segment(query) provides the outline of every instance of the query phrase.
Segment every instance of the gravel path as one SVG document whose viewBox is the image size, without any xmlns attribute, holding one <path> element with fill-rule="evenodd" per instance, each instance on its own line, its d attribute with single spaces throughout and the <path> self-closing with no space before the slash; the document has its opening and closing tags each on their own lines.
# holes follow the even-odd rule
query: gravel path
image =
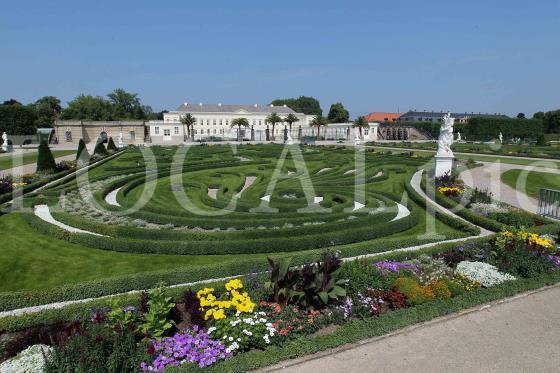
<svg viewBox="0 0 560 373">
<path fill-rule="evenodd" d="M 105 198 L 106 203 L 107 203 L 110 205 L 116 206 L 120 207 L 121 206 L 118 202 L 116 198 L 118 192 L 122 187 L 114 190 L 107 194 Z"/>
<path fill-rule="evenodd" d="M 240 192 L 236 194 L 236 197 L 239 198 L 244 191 L 248 188 L 256 181 L 257 177 L 255 176 L 247 176 L 245 180 L 245 183 L 243 187 L 240 191 Z"/>
<path fill-rule="evenodd" d="M 86 231 L 73 227 L 67 225 L 63 223 L 56 220 L 51 214 L 48 205 L 36 205 L 34 210 L 34 214 L 42 220 L 49 223 L 57 226 L 69 232 L 74 233 L 89 234 L 99 236 L 105 236 L 100 234 L 92 232 Z"/>
<path fill-rule="evenodd" d="M 492 193 L 493 197 L 498 200 L 533 213 L 537 213 L 538 205 L 538 200 L 528 196 L 521 191 L 525 189 L 525 185 L 519 185 L 518 189 L 514 189 L 501 181 L 501 176 L 504 172 L 515 169 L 518 170 L 533 171 L 560 174 L 560 170 L 555 168 L 547 167 L 539 167 L 527 166 L 495 162 L 481 162 L 483 166 L 463 171 L 460 176 L 468 187 L 486 190 Z"/>
</svg>

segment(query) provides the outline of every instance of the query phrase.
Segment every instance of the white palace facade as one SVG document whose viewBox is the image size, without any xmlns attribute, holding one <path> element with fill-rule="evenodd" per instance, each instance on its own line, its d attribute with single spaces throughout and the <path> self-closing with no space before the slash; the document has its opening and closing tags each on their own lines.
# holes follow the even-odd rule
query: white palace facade
<svg viewBox="0 0 560 373">
<path fill-rule="evenodd" d="M 290 114 L 294 115 L 300 120 L 293 124 L 292 129 L 293 136 L 301 129 L 309 129 L 314 116 L 296 112 L 285 105 L 281 106 L 255 104 L 251 105 L 238 105 L 191 103 L 184 103 L 175 110 L 164 114 L 163 120 L 149 122 L 149 140 L 154 144 L 180 144 L 192 135 L 194 140 L 213 138 L 228 139 L 237 139 L 237 128 L 232 128 L 232 121 L 237 118 L 246 118 L 249 124 L 249 128 L 243 129 L 241 136 L 249 140 L 252 136 L 257 140 L 263 140 L 267 129 L 270 136 L 277 138 L 283 135 L 285 128 L 289 127 L 286 122 L 277 123 L 273 135 L 271 126 L 265 119 L 273 112 L 283 119 Z M 191 114 L 196 120 L 189 135 L 187 127 L 181 123 L 181 118 L 187 114 Z"/>
</svg>

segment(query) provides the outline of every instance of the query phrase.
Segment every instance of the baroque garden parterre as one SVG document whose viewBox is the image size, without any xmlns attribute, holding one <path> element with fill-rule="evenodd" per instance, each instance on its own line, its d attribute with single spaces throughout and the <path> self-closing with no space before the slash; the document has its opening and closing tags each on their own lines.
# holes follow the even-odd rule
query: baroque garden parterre
<svg viewBox="0 0 560 373">
<path fill-rule="evenodd" d="M 44 309 L 25 315 L 4 315 L 0 320 L 2 361 L 22 351 L 20 365 L 47 352 L 44 370 L 57 371 L 72 367 L 82 371 L 117 371 L 197 369 L 214 365 L 216 371 L 242 371 L 383 333 L 453 311 L 557 281 L 559 262 L 555 242 L 558 229 L 552 222 L 499 203 L 484 191 L 470 190 L 454 174 L 434 180 L 430 160 L 409 152 L 399 154 L 340 146 L 233 145 L 229 146 L 129 147 L 80 176 L 62 180 L 26 196 L 22 204 L 30 210 L 14 211 L 0 217 L 0 224 L 7 228 L 7 261 L 3 261 L 3 291 L 0 295 L 0 307 L 3 312 L 55 302 L 76 300 L 145 289 L 150 291 L 73 304 L 59 309 Z M 458 213 L 465 221 L 434 210 L 411 181 L 421 168 L 428 171 L 418 187 L 446 208 L 465 207 Z M 467 244 L 448 243 L 411 252 L 382 253 L 430 242 L 480 235 L 486 235 Z M 84 232 L 75 234 L 41 219 L 31 208 L 45 205 L 57 222 Z M 168 288 L 162 286 L 229 276 L 237 278 Z M 376 253 L 379 257 L 343 263 L 342 258 Z M 460 168 L 477 167 L 466 161 Z M 46 276 L 42 267 L 53 267 Z"/>
</svg>

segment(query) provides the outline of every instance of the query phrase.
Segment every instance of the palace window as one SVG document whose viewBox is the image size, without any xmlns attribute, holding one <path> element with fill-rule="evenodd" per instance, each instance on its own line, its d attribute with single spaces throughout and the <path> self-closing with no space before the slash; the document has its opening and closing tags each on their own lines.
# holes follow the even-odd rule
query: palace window
<svg viewBox="0 0 560 373">
<path fill-rule="evenodd" d="M 174 127 L 174 133 L 175 135 L 179 135 L 179 127 Z"/>
<path fill-rule="evenodd" d="M 216 129 L 214 129 L 213 132 L 213 134 L 216 134 Z"/>
<path fill-rule="evenodd" d="M 223 125 L 222 120 L 221 118 L 219 121 L 220 126 L 221 125 Z"/>
<path fill-rule="evenodd" d="M 160 134 L 159 127 L 155 127 L 154 129 L 154 133 L 155 135 L 159 135 Z"/>
<path fill-rule="evenodd" d="M 67 143 L 68 142 L 72 142 L 72 132 L 70 131 L 66 131 L 65 135 Z"/>
<path fill-rule="evenodd" d="M 197 134 L 197 130 L 195 128 L 194 132 L 195 136 Z"/>
<path fill-rule="evenodd" d="M 172 134 L 171 133 L 170 129 L 164 129 L 164 136 L 168 137 Z"/>
<path fill-rule="evenodd" d="M 131 141 L 135 141 L 135 131 L 130 131 L 130 139 Z"/>
<path fill-rule="evenodd" d="M 215 119 L 214 118 L 213 122 L 214 127 L 217 123 Z"/>
</svg>

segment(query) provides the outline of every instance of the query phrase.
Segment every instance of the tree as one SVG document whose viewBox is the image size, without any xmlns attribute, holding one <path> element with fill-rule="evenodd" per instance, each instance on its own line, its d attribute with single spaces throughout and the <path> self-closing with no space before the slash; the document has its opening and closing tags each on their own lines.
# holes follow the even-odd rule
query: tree
<svg viewBox="0 0 560 373">
<path fill-rule="evenodd" d="M 37 118 L 34 109 L 28 106 L 24 106 L 20 104 L 6 104 L 0 105 L 0 136 L 4 131 L 10 135 L 29 135 L 37 133 L 35 123 Z"/>
<path fill-rule="evenodd" d="M 78 149 L 76 155 L 76 160 L 89 160 L 90 157 L 84 141 L 85 140 L 81 139 L 79 140 Z"/>
<path fill-rule="evenodd" d="M 109 153 L 113 153 L 119 150 L 118 149 L 116 146 L 112 137 L 110 137 L 108 141 L 107 150 Z"/>
<path fill-rule="evenodd" d="M 287 106 L 296 112 L 301 113 L 308 115 L 322 115 L 322 110 L 320 104 L 318 100 L 312 97 L 300 96 L 299 98 L 279 99 L 274 100 L 270 103 L 276 106 L 286 105 Z"/>
<path fill-rule="evenodd" d="M 357 128 L 359 129 L 360 137 L 361 139 L 362 135 L 362 128 L 366 128 L 368 126 L 368 122 L 366 120 L 364 116 L 359 116 L 353 123 L 353 127 Z"/>
<path fill-rule="evenodd" d="M 545 113 L 543 120 L 544 128 L 545 132 L 550 133 L 556 133 L 560 132 L 560 110 L 557 110 L 553 111 L 549 111 Z"/>
<path fill-rule="evenodd" d="M 275 136 L 275 125 L 278 123 L 282 122 L 282 118 L 278 116 L 278 114 L 274 112 L 273 111 L 265 120 L 265 122 L 271 124 L 272 126 L 272 140 L 274 140 Z"/>
<path fill-rule="evenodd" d="M 113 116 L 117 119 L 145 119 L 152 111 L 151 107 L 142 105 L 137 93 L 130 93 L 121 88 L 119 88 L 106 95 L 113 107 L 114 112 Z"/>
<path fill-rule="evenodd" d="M 45 141 L 42 141 L 39 146 L 38 150 L 37 167 L 37 172 L 54 172 L 56 169 L 56 163 L 53 155 L 50 149 Z"/>
<path fill-rule="evenodd" d="M 317 129 L 317 140 L 319 140 L 320 132 L 320 128 L 322 127 L 326 127 L 328 124 L 328 119 L 320 115 L 318 115 L 312 120 L 311 125 L 312 127 L 316 127 Z"/>
<path fill-rule="evenodd" d="M 105 147 L 102 141 L 99 141 L 95 146 L 93 155 L 96 156 L 96 155 L 99 156 L 103 157 L 108 155 L 107 149 Z"/>
<path fill-rule="evenodd" d="M 295 115 L 293 113 L 289 113 L 284 119 L 284 121 L 288 123 L 289 127 L 289 130 L 290 134 L 291 134 L 293 122 L 294 123 L 299 121 L 299 118 Z"/>
<path fill-rule="evenodd" d="M 349 120 L 349 111 L 344 108 L 343 104 L 339 102 L 332 105 L 331 106 L 327 117 L 330 123 L 347 123 Z"/>
<path fill-rule="evenodd" d="M 181 117 L 181 122 L 183 125 L 183 129 L 184 141 L 186 141 L 186 138 L 191 136 L 191 128 L 196 122 L 196 118 L 189 113 L 188 113 Z M 187 127 L 188 135 L 186 137 L 184 127 L 185 126 Z"/>
<path fill-rule="evenodd" d="M 517 114 L 517 118 L 520 119 L 525 119 L 526 117 L 524 113 L 521 112 Z"/>
<path fill-rule="evenodd" d="M 241 128 L 244 127 L 246 128 L 249 127 L 249 121 L 245 118 L 241 117 L 243 118 L 237 118 L 233 119 L 231 123 L 231 127 L 233 127 L 237 126 L 238 127 L 238 131 L 237 138 L 238 136 L 238 141 L 241 141 Z"/>
<path fill-rule="evenodd" d="M 540 120 L 544 119 L 545 115 L 545 113 L 541 111 L 534 113 L 533 118 L 534 119 L 542 119 Z"/>
<path fill-rule="evenodd" d="M 3 102 L 2 105 L 7 105 L 5 106 L 14 105 L 23 105 L 20 102 L 14 99 L 10 99 L 8 100 Z"/>
<path fill-rule="evenodd" d="M 53 96 L 44 96 L 36 101 L 33 105 L 37 118 L 36 123 L 35 122 L 36 127 L 53 127 L 55 121 L 58 117 L 62 110 L 61 103 L 59 99 Z"/>
<path fill-rule="evenodd" d="M 68 103 L 68 107 L 62 111 L 61 118 L 66 119 L 90 120 L 93 121 L 105 121 L 114 120 L 112 104 L 103 98 L 104 97 L 87 95 L 81 94 Z"/>
<path fill-rule="evenodd" d="M 540 134 L 537 139 L 537 141 L 536 145 L 543 146 L 545 146 L 547 143 L 544 134 Z"/>
</svg>

